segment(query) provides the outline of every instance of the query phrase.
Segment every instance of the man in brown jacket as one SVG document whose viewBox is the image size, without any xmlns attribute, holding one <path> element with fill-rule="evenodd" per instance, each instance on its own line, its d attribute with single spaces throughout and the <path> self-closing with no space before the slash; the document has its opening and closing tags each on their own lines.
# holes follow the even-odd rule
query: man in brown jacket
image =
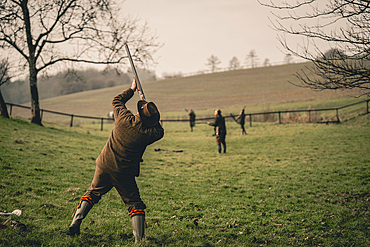
<svg viewBox="0 0 370 247">
<path fill-rule="evenodd" d="M 156 106 L 153 102 L 147 102 L 143 100 L 138 101 L 138 114 L 134 115 L 126 108 L 125 104 L 134 94 L 137 88 L 136 80 L 134 80 L 132 86 L 115 97 L 112 102 L 114 114 L 115 124 L 108 140 L 96 161 L 96 170 L 91 184 L 84 195 L 81 199 L 73 216 L 73 219 L 69 229 L 71 236 L 79 235 L 81 222 L 86 216 L 94 204 L 98 203 L 102 196 L 115 187 L 117 191 L 128 208 L 131 217 L 133 232 L 136 243 L 144 237 L 145 215 L 145 210 L 146 206 L 140 197 L 139 190 L 136 183 L 135 177 L 139 176 L 140 168 L 140 164 L 144 152 L 147 146 L 162 138 L 165 132 L 159 122 L 160 114 Z"/>
</svg>

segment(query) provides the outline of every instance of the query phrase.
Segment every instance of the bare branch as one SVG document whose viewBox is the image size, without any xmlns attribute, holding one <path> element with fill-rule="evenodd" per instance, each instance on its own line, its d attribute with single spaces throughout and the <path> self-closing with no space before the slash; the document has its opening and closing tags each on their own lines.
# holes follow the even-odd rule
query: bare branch
<svg viewBox="0 0 370 247">
<path fill-rule="evenodd" d="M 292 54 L 308 61 L 312 62 L 313 67 L 307 67 L 305 71 L 301 71 L 295 75 L 302 84 L 298 85 L 318 90 L 330 89 L 331 90 L 361 89 L 366 94 L 370 95 L 370 86 L 369 82 L 370 76 L 370 1 L 366 0 L 328 0 L 325 2 L 317 0 L 300 0 L 291 3 L 283 2 L 277 5 L 275 0 L 268 3 L 260 3 L 279 12 L 285 12 L 282 14 L 273 13 L 277 19 L 273 24 L 273 28 L 284 35 L 278 35 L 281 44 L 285 50 Z M 332 48 L 340 50 L 343 55 L 329 59 L 324 56 L 324 52 L 315 44 L 318 41 L 328 43 Z M 298 46 L 294 49 L 288 44 L 287 37 L 291 35 L 304 37 L 308 42 Z"/>
<path fill-rule="evenodd" d="M 10 75 L 9 74 L 9 66 L 8 59 L 3 59 L 1 60 L 0 61 L 0 86 L 10 81 L 11 79 Z"/>
</svg>

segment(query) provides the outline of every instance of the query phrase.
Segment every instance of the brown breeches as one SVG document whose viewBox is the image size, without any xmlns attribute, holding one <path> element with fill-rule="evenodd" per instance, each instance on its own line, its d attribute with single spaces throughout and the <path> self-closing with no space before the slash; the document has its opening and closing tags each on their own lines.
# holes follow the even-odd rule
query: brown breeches
<svg viewBox="0 0 370 247">
<path fill-rule="evenodd" d="M 139 190 L 136 183 L 135 176 L 122 174 L 114 175 L 109 174 L 100 169 L 97 165 L 96 168 L 93 180 L 85 195 L 91 198 L 96 204 L 101 198 L 101 196 L 105 194 L 115 187 L 117 191 L 128 208 L 128 211 L 131 212 L 131 210 L 140 209 L 145 209 L 146 206 L 140 197 Z"/>
</svg>

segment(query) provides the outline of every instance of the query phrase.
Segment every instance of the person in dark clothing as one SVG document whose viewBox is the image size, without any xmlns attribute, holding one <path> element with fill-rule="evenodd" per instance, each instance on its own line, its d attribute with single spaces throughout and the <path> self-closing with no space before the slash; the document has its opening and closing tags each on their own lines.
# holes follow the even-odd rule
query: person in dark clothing
<svg viewBox="0 0 370 247">
<path fill-rule="evenodd" d="M 184 110 L 188 112 L 189 119 L 189 123 L 191 130 L 192 133 L 193 129 L 193 128 L 195 125 L 196 116 L 193 110 L 192 109 L 188 110 L 186 109 Z"/>
<path fill-rule="evenodd" d="M 141 100 L 137 102 L 138 112 L 135 116 L 125 106 L 126 102 L 131 99 L 137 88 L 137 82 L 134 80 L 131 87 L 116 96 L 112 101 L 115 123 L 114 127 L 104 147 L 100 153 L 96 161 L 96 170 L 91 184 L 82 198 L 75 211 L 72 222 L 69 228 L 70 236 L 80 235 L 80 225 L 94 204 L 98 203 L 102 196 L 115 187 L 128 209 L 131 218 L 134 237 L 136 242 L 140 241 L 144 236 L 145 216 L 145 211 L 146 206 L 141 199 L 135 178 L 139 176 L 140 170 L 140 162 L 142 162 L 142 157 L 147 146 L 162 138 L 165 132 L 159 122 L 160 114 L 156 106 L 153 102 L 148 102 Z"/>
<path fill-rule="evenodd" d="M 223 153 L 226 153 L 226 140 L 225 142 L 226 134 L 227 134 L 226 131 L 225 119 L 221 114 L 221 110 L 217 109 L 216 109 L 214 114 L 215 116 L 215 118 L 213 122 L 207 122 L 208 125 L 214 126 L 215 130 L 216 141 L 218 149 L 218 153 L 221 153 L 222 145 L 223 147 Z"/>
<path fill-rule="evenodd" d="M 244 109 L 242 109 L 240 113 L 236 118 L 231 114 L 232 117 L 236 123 L 240 124 L 241 128 L 241 135 L 245 135 L 247 134 L 244 127 L 245 123 L 245 116 Z"/>
</svg>

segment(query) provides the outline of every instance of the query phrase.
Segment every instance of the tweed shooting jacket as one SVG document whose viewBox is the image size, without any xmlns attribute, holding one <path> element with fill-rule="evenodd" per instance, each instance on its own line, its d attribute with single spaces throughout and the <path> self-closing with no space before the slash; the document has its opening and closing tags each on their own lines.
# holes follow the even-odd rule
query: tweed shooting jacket
<svg viewBox="0 0 370 247">
<path fill-rule="evenodd" d="M 139 114 L 134 115 L 126 108 L 125 104 L 134 94 L 133 90 L 130 88 L 117 95 L 112 101 L 115 123 L 115 125 L 108 140 L 96 161 L 98 167 L 104 171 L 112 175 L 130 175 L 139 176 L 139 167 L 144 152 L 147 146 L 162 138 L 164 135 L 164 131 L 162 127 L 159 123 L 153 127 L 148 127 L 143 124 L 139 115 Z"/>
</svg>

